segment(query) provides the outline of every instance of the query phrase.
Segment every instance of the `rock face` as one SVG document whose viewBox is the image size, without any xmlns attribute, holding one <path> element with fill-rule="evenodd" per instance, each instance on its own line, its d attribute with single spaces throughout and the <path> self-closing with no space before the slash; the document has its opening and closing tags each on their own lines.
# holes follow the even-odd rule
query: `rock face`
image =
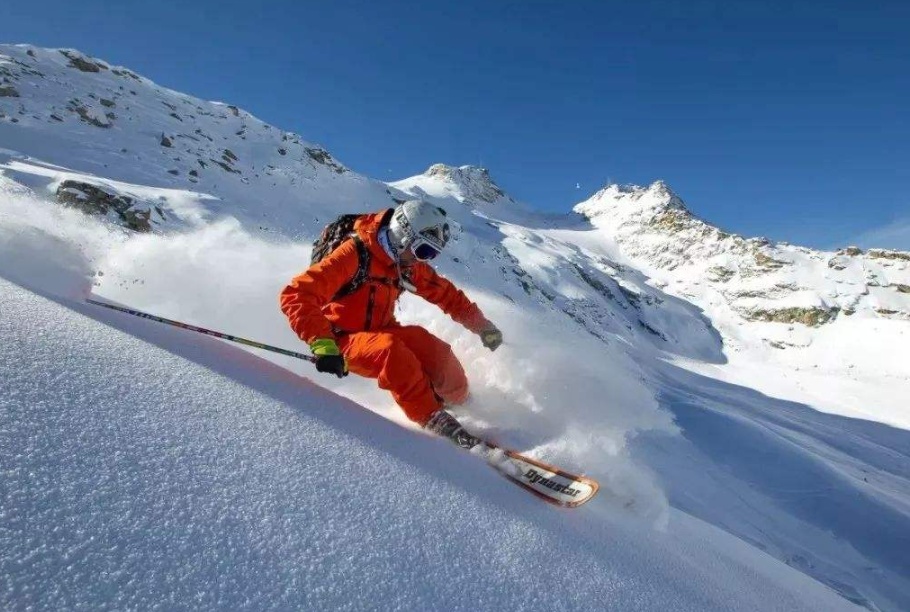
<svg viewBox="0 0 910 612">
<path fill-rule="evenodd" d="M 306 147 L 305 150 L 308 156 L 317 163 L 321 164 L 329 168 L 335 173 L 340 174 L 347 172 L 346 168 L 335 160 L 326 150 L 316 147 Z M 280 149 L 278 154 L 286 155 L 286 151 L 282 154 Z"/>
<path fill-rule="evenodd" d="M 868 256 L 873 259 L 883 259 L 907 262 L 910 262 L 910 252 L 904 252 L 892 250 L 878 249 L 870 249 L 868 252 Z"/>
<path fill-rule="evenodd" d="M 573 209 L 615 240 L 622 251 L 661 282 L 673 287 L 680 296 L 712 308 L 731 311 L 746 321 L 817 327 L 832 323 L 841 316 L 878 317 L 910 320 L 910 301 L 905 296 L 903 287 L 910 282 L 910 253 L 877 249 L 865 252 L 854 246 L 834 252 L 825 252 L 784 244 L 774 244 L 763 238 L 747 238 L 726 232 L 697 218 L 664 182 L 658 181 L 647 187 L 610 185 Z"/>
<path fill-rule="evenodd" d="M 83 72 L 97 73 L 103 70 L 108 70 L 108 67 L 102 62 L 89 58 L 74 50 L 61 50 L 60 53 L 70 60 L 69 66 L 77 69 Z"/>
<path fill-rule="evenodd" d="M 746 315 L 749 320 L 756 321 L 787 323 L 798 323 L 812 327 L 817 327 L 834 319 L 839 312 L 839 308 L 826 309 L 817 307 L 807 308 L 790 307 L 773 310 L 756 309 Z"/>
<path fill-rule="evenodd" d="M 588 218 L 599 227 L 608 228 L 621 239 L 624 247 L 632 256 L 644 258 L 658 268 L 671 270 L 716 257 L 716 273 L 729 280 L 738 273 L 751 275 L 772 267 L 780 267 L 786 264 L 767 253 L 768 240 L 761 238 L 746 239 L 723 231 L 703 221 L 690 212 L 681 198 L 664 181 L 657 181 L 648 187 L 612 184 L 601 190 L 588 200 L 575 206 L 573 211 Z M 736 255 L 736 266 L 719 255 Z"/>
<path fill-rule="evenodd" d="M 112 113 L 103 113 L 96 110 L 91 105 L 83 104 L 79 99 L 75 99 L 70 101 L 70 103 L 67 108 L 72 112 L 77 114 L 82 121 L 95 127 L 104 128 L 110 128 L 113 124 L 113 120 L 117 117 Z"/>
<path fill-rule="evenodd" d="M 438 178 L 448 181 L 457 186 L 467 199 L 476 200 L 492 204 L 505 197 L 505 193 L 492 179 L 487 169 L 471 166 L 454 167 L 443 164 L 433 164 L 424 174 L 429 177 Z"/>
<path fill-rule="evenodd" d="M 112 218 L 119 224 L 129 229 L 139 232 L 149 232 L 153 229 L 151 221 L 155 212 L 152 207 L 138 205 L 133 198 L 106 190 L 100 186 L 78 181 L 66 180 L 61 183 L 56 192 L 57 201 L 66 206 L 73 207 L 87 214 Z"/>
<path fill-rule="evenodd" d="M 430 198 L 443 207 L 464 206 L 477 210 L 488 210 L 492 213 L 495 209 L 497 215 L 507 215 L 511 212 L 520 211 L 527 211 L 526 207 L 513 199 L 493 180 L 487 169 L 469 165 L 457 167 L 441 164 L 433 164 L 423 174 L 390 183 L 392 187 L 399 190 L 412 197 Z"/>
</svg>

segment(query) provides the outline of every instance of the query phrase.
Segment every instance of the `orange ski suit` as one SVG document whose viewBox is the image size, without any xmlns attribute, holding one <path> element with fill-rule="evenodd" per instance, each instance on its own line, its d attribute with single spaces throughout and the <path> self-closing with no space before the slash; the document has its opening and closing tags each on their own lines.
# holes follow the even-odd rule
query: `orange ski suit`
<svg viewBox="0 0 910 612">
<path fill-rule="evenodd" d="M 394 317 L 394 307 L 403 290 L 397 264 L 379 243 L 379 231 L 387 225 L 393 209 L 361 216 L 353 228 L 370 253 L 367 280 L 352 293 L 336 298 L 337 292 L 353 278 L 361 263 L 354 240 L 346 240 L 330 254 L 293 279 L 280 293 L 280 306 L 295 333 L 308 344 L 317 339 L 331 338 L 336 340 L 350 372 L 376 379 L 380 388 L 388 390 L 410 419 L 421 425 L 445 402 L 455 404 L 463 402 L 468 396 L 468 383 L 463 369 L 449 345 L 420 326 L 401 326 Z M 490 324 L 477 306 L 449 281 L 439 275 L 426 263 L 416 262 L 401 271 L 417 295 L 438 306 L 448 315 L 474 333 L 479 333 Z"/>
</svg>

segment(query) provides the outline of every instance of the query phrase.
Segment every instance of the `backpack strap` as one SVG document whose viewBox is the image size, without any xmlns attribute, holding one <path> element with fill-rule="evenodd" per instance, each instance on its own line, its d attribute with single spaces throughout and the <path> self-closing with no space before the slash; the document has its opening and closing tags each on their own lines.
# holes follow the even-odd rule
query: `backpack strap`
<svg viewBox="0 0 910 612">
<path fill-rule="evenodd" d="M 343 286 L 333 297 L 333 301 L 343 297 L 349 295 L 355 291 L 367 280 L 368 276 L 370 261 L 370 256 L 369 251 L 365 244 L 358 234 L 354 232 L 351 237 L 357 250 L 359 263 L 358 268 L 350 281 Z"/>
</svg>

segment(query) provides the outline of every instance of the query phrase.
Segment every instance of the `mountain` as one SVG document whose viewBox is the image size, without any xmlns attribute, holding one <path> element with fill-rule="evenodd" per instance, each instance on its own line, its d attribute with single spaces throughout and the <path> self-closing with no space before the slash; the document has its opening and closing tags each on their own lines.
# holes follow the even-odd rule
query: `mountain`
<svg viewBox="0 0 910 612">
<path fill-rule="evenodd" d="M 630 257 L 648 267 L 649 271 L 663 280 L 683 284 L 680 290 L 694 295 L 711 293 L 722 299 L 727 307 L 747 321 L 795 323 L 814 327 L 834 322 L 838 317 L 883 318 L 910 321 L 910 254 L 876 248 L 865 252 L 853 246 L 829 253 L 783 244 L 773 244 L 762 238 L 746 238 L 725 232 L 697 218 L 665 183 L 658 181 L 647 188 L 611 185 L 573 208 L 607 234 Z"/>
<path fill-rule="evenodd" d="M 513 208 L 520 206 L 494 182 L 487 169 L 473 166 L 454 167 L 443 164 L 433 164 L 423 174 L 391 183 L 391 185 L 413 196 L 425 199 L 429 197 L 445 201 L 451 206 L 456 202 L 473 208 L 485 208 L 491 206 L 499 208 Z"/>
<path fill-rule="evenodd" d="M 862 250 L 853 246 L 827 252 L 728 233 L 697 218 L 665 183 L 658 181 L 648 187 L 610 185 L 573 209 L 590 220 L 600 236 L 631 265 L 645 272 L 655 286 L 700 306 L 723 337 L 727 358 L 738 362 L 737 353 L 748 353 L 748 359 L 812 372 L 800 382 L 815 379 L 818 394 L 858 379 L 883 392 L 867 397 L 875 406 L 851 413 L 905 427 L 909 425 L 903 407 L 910 359 L 905 336 L 910 314 L 910 253 L 879 249 Z M 749 385 L 768 388 L 759 376 Z M 830 397 L 826 409 L 833 410 Z M 854 395 L 848 402 L 857 405 Z"/>
<path fill-rule="evenodd" d="M 47 50 L 21 46 L 6 46 L 0 59 L 0 79 L 6 91 L 0 98 L 0 125 L 4 126 L 3 148 L 26 153 L 40 164 L 18 159 L 8 169 L 31 187 L 54 192 L 60 200 L 85 201 L 84 207 L 107 211 L 114 220 L 132 220 L 137 229 L 148 230 L 196 226 L 227 209 L 246 224 L 294 226 L 313 212 L 301 207 L 301 194 L 314 191 L 314 185 L 333 185 L 319 193 L 326 208 L 371 202 L 391 203 L 386 185 L 353 173 L 321 147 L 265 123 L 233 105 L 207 102 L 164 88 L 125 68 L 112 66 L 73 50 Z M 100 199 L 86 184 L 110 195 Z M 129 200 L 118 204 L 117 197 Z"/>
<path fill-rule="evenodd" d="M 12 390 L 3 406 L 4 504 L 11 527 L 0 531 L 0 564 L 15 586 L 3 591 L 4 605 L 125 607 L 197 598 L 200 607 L 493 607 L 579 609 L 614 601 L 619 609 L 905 609 L 910 603 L 910 569 L 903 551 L 910 520 L 910 423 L 904 406 L 910 392 L 907 253 L 875 250 L 827 253 L 728 234 L 696 218 L 666 184 L 606 188 L 565 215 L 542 215 L 510 197 L 483 168 L 434 164 L 421 175 L 386 184 L 350 170 L 323 147 L 271 126 L 232 105 L 198 100 L 76 51 L 0 45 L 0 279 L 4 301 L 2 371 Z M 470 428 L 533 455 L 594 476 L 603 486 L 598 498 L 572 515 L 545 508 L 492 476 L 486 466 L 414 431 L 373 380 L 324 377 L 288 357 L 261 354 L 87 307 L 82 299 L 88 292 L 156 314 L 301 351 L 276 305 L 277 292 L 308 263 L 309 242 L 335 214 L 386 208 L 411 196 L 443 205 L 462 231 L 437 264 L 503 329 L 506 344 L 494 354 L 433 307 L 409 295 L 400 305 L 400 320 L 422 324 L 451 344 L 468 369 L 473 399 L 461 413 Z M 92 560 L 103 560 L 104 573 L 91 574 Z"/>
</svg>

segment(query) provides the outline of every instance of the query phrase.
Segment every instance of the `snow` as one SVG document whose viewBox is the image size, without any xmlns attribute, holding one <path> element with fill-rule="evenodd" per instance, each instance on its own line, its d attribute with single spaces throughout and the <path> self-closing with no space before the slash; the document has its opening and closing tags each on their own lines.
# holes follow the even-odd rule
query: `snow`
<svg viewBox="0 0 910 612">
<path fill-rule="evenodd" d="M 57 294 L 58 281 L 46 286 L 48 268 L 35 269 L 19 260 L 28 289 L 0 279 L 0 366 L 6 389 L 0 402 L 3 472 L 0 571 L 5 578 L 0 600 L 4 608 L 86 608 L 373 609 L 486 609 L 493 608 L 559 610 L 601 606 L 617 609 L 849 609 L 846 602 L 802 575 L 719 530 L 677 512 L 662 532 L 602 505 L 574 515 L 546 505 L 503 480 L 474 457 L 437 440 L 399 427 L 266 360 L 216 340 L 99 309 Z M 72 289 L 88 279 L 74 269 L 55 266 L 56 279 Z M 33 247 L 51 246 L 50 238 L 30 237 Z"/>
<path fill-rule="evenodd" d="M 909 323 L 910 258 L 820 252 L 729 235 L 694 217 L 667 185 L 609 187 L 576 208 L 581 215 L 540 215 L 508 197 L 482 168 L 435 165 L 422 175 L 386 185 L 348 170 L 322 149 L 228 105 L 198 100 L 118 69 L 81 73 L 57 50 L 0 45 L 0 63 L 23 96 L 0 99 L 0 437 L 0 607 L 467 609 L 852 609 L 902 610 L 910 606 L 910 569 L 905 558 L 910 530 Z M 416 297 L 403 297 L 398 318 L 425 326 L 451 344 L 468 371 L 473 400 L 460 411 L 469 428 L 535 457 L 594 477 L 603 487 L 594 501 L 572 512 L 551 508 L 499 477 L 479 460 L 417 432 L 372 380 L 321 376 L 308 364 L 89 306 L 82 299 L 89 294 L 174 319 L 296 350 L 305 350 L 277 309 L 277 292 L 309 262 L 308 242 L 336 213 L 378 209 L 415 195 L 443 205 L 463 230 L 437 267 L 466 291 L 504 331 L 505 344 L 492 354 L 474 336 Z M 85 182 L 159 210 L 148 234 L 125 231 L 111 213 L 102 222 L 48 201 L 64 179 Z M 818 326 L 748 320 L 754 308 L 840 307 L 834 320 Z M 115 101 L 113 127 L 92 126 L 66 107 L 73 97 L 102 111 L 101 98 Z"/>
<path fill-rule="evenodd" d="M 879 421 L 908 429 L 907 399 L 910 395 L 910 355 L 906 338 L 910 314 L 910 253 L 888 259 L 871 250 L 865 253 L 824 252 L 727 234 L 696 218 L 664 183 L 658 182 L 647 188 L 610 186 L 574 208 L 596 226 L 594 242 L 602 238 L 602 252 L 639 269 L 673 294 L 700 306 L 725 340 L 725 360 L 731 364 L 717 375 L 740 381 L 775 396 L 808 402 L 817 410 Z M 819 308 L 833 313 L 833 322 L 815 327 L 792 323 L 752 321 L 753 311 Z M 659 224 L 668 210 L 677 214 L 670 229 Z M 796 370 L 802 391 L 783 379 Z M 712 272 L 720 267 L 728 271 L 718 279 Z M 852 388 L 847 396 L 831 391 Z"/>
</svg>

